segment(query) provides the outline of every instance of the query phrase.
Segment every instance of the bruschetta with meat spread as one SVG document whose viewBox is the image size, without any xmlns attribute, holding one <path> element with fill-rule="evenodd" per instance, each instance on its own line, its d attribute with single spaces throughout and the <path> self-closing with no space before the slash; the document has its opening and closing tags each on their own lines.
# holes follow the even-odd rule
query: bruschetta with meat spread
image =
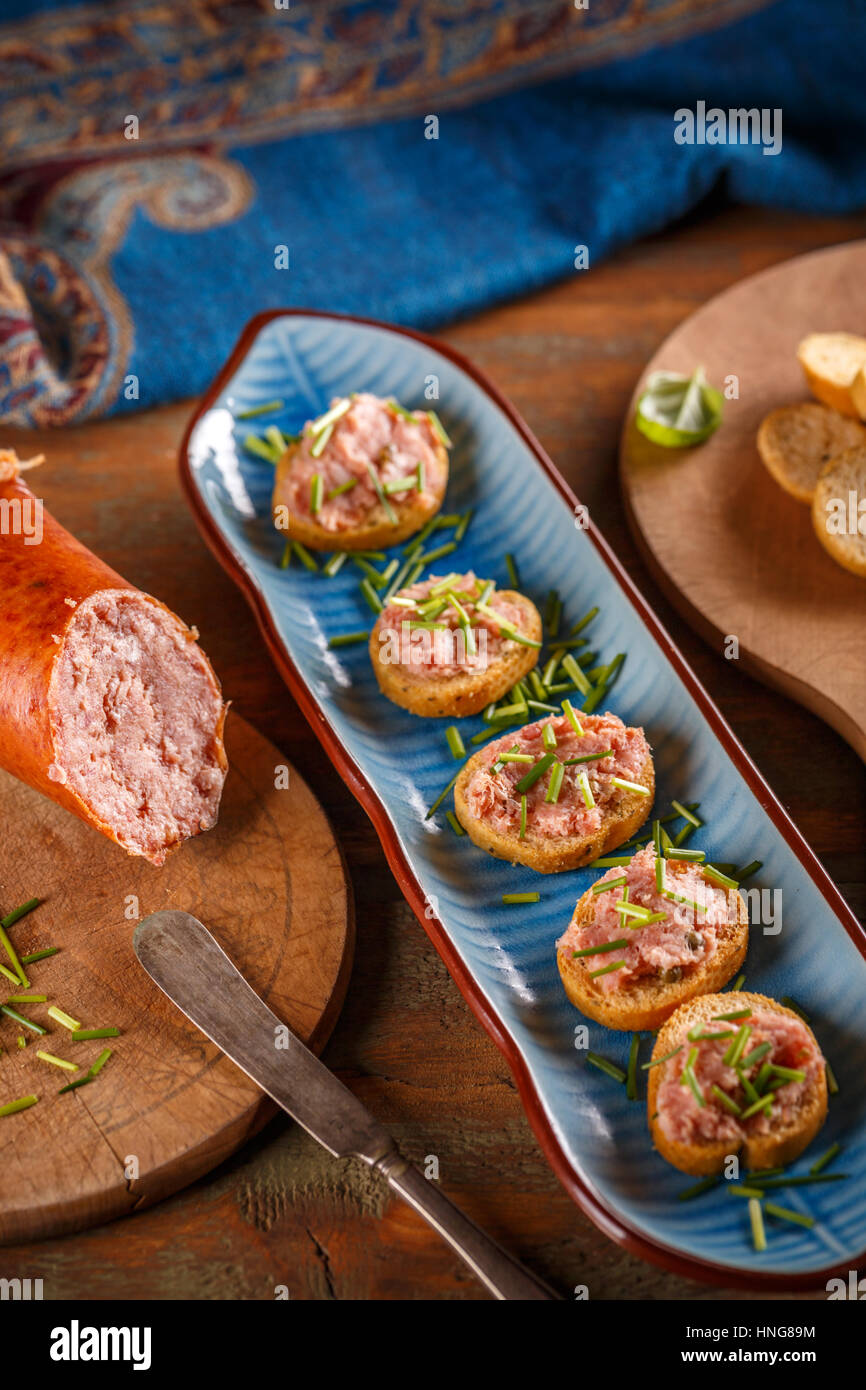
<svg viewBox="0 0 866 1390">
<path fill-rule="evenodd" d="M 785 1166 L 802 1154 L 826 1120 L 828 1098 L 825 1061 L 812 1031 L 798 1014 L 765 995 L 742 992 L 705 995 L 686 1003 L 673 1014 L 658 1034 L 648 1075 L 648 1118 L 653 1141 L 659 1153 L 680 1171 L 699 1176 L 721 1173 L 730 1154 L 740 1154 L 750 1170 Z"/>
<path fill-rule="evenodd" d="M 746 903 L 735 887 L 727 887 L 700 862 L 659 857 L 651 844 L 634 855 L 626 866 L 610 868 L 578 901 L 568 928 L 557 944 L 557 963 L 568 998 L 582 1013 L 611 1028 L 627 1030 L 656 1030 L 680 1005 L 702 993 L 718 990 L 737 973 L 747 953 L 749 928 Z"/>
<path fill-rule="evenodd" d="M 536 665 L 542 637 L 542 618 L 531 601 L 517 591 L 497 591 L 493 581 L 479 579 L 472 572 L 432 576 L 393 594 L 370 633 L 369 649 L 375 675 L 382 692 L 397 705 L 423 716 L 462 716 L 477 713 L 501 697 Z"/>
<path fill-rule="evenodd" d="M 394 401 L 362 393 L 336 399 L 326 413 L 305 425 L 301 437 L 288 448 L 278 462 L 272 503 L 275 526 L 287 536 L 315 550 L 361 550 L 398 544 L 416 532 L 441 509 L 448 480 L 448 439 L 433 412 L 405 410 Z"/>
<path fill-rule="evenodd" d="M 549 716 L 502 736 L 471 757 L 461 771 L 455 786 L 455 814 L 473 842 L 496 856 L 547 874 L 580 867 L 628 840 L 647 819 L 654 797 L 654 769 L 649 746 L 642 729 L 627 727 L 615 715 L 577 715 L 572 709 L 568 715 Z"/>
</svg>

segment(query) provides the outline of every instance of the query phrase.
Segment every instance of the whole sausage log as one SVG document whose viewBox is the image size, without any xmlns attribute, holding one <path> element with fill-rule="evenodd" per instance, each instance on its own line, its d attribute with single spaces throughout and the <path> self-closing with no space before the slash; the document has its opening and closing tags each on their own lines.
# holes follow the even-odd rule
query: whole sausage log
<svg viewBox="0 0 866 1390">
<path fill-rule="evenodd" d="M 169 849 L 215 824 L 227 766 L 222 736 L 226 710 L 216 677 L 193 632 L 165 606 L 128 583 L 71 536 L 48 513 L 20 477 L 21 465 L 13 452 L 0 449 L 0 765 L 105 834 L 129 852 L 161 865 Z"/>
</svg>

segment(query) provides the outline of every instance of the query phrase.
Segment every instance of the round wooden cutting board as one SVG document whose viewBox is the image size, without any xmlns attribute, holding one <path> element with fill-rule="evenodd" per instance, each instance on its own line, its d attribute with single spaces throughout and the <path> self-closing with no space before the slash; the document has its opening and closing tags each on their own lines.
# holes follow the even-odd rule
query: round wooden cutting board
<svg viewBox="0 0 866 1390">
<path fill-rule="evenodd" d="M 668 449 L 652 444 L 634 427 L 634 411 L 645 377 L 634 394 L 621 442 L 621 478 L 626 507 L 636 538 L 657 581 L 687 620 L 720 651 L 729 636 L 738 638 L 740 660 L 759 678 L 807 706 L 833 726 L 866 761 L 866 582 L 840 568 L 823 550 L 813 532 L 809 509 L 782 491 L 761 464 L 754 441 L 761 420 L 772 408 L 810 398 L 796 356 L 797 345 L 808 332 L 837 330 L 866 334 L 866 242 L 855 242 L 797 258 L 744 281 L 708 303 L 668 337 L 646 369 L 691 372 L 700 363 L 718 388 L 733 374 L 739 381 L 739 399 L 726 400 L 722 425 L 706 444 L 691 450 Z"/>
<path fill-rule="evenodd" d="M 183 908 L 201 919 L 273 1011 L 319 1051 L 336 1021 L 351 971 L 354 929 L 351 899 L 342 858 L 323 811 L 302 779 L 289 768 L 287 789 L 274 786 L 285 761 L 276 748 L 233 712 L 227 722 L 228 773 L 218 827 L 181 847 L 160 869 L 128 855 L 89 827 L 6 774 L 0 774 L 0 900 L 3 912 L 36 895 L 45 901 L 9 931 L 19 955 L 58 945 L 60 954 L 26 967 L 32 992 L 49 996 L 47 1003 L 19 1007 L 51 1030 L 45 1039 L 29 1034 L 25 1050 L 17 1047 L 18 1024 L 0 1015 L 0 1103 L 34 1092 L 40 1103 L 0 1121 L 0 1243 L 52 1236 L 121 1216 L 165 1197 L 210 1170 L 239 1147 L 275 1111 L 270 1101 L 171 1004 L 139 966 L 131 947 L 135 921 L 162 907 Z M 106 1044 L 113 1054 L 95 1081 L 63 1096 L 57 1092 L 72 1077 L 35 1057 L 39 1047 L 88 1067 Z M 46 1017 L 52 1002 L 89 1027 L 119 1026 L 122 1035 L 107 1042 L 73 1042 L 70 1033 Z"/>
</svg>

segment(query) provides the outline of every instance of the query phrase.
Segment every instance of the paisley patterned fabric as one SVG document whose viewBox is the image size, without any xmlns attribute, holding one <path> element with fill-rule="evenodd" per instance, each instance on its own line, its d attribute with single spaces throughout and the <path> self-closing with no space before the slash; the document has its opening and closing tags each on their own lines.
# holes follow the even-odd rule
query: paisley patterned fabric
<svg viewBox="0 0 866 1390">
<path fill-rule="evenodd" d="M 767 78 L 766 51 L 821 52 L 815 8 L 803 0 L 511 0 L 186 0 L 117 0 L 113 5 L 5 0 L 0 30 L 0 417 L 15 424 L 57 424 L 193 393 L 209 379 L 247 317 L 258 308 L 290 302 L 375 314 L 428 326 L 572 272 L 575 242 L 590 247 L 590 259 L 684 211 L 725 169 L 705 149 L 702 174 L 689 150 L 662 186 L 659 180 L 672 155 L 671 116 L 684 99 L 753 90 L 757 104 L 779 104 Z M 856 38 L 840 24 L 834 34 L 843 70 L 834 74 L 836 100 Z M 792 202 L 787 189 L 763 176 L 745 196 Z M 837 6 L 850 30 L 865 23 L 839 0 L 822 8 Z M 821 190 L 810 189 L 800 202 L 822 205 Z M 859 184 L 846 183 L 849 204 Z"/>
</svg>

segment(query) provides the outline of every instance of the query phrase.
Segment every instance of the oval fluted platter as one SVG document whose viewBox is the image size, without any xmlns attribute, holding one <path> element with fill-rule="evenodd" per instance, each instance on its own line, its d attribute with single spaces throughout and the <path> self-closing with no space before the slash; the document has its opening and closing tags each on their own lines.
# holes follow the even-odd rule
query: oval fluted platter
<svg viewBox="0 0 866 1390">
<path fill-rule="evenodd" d="M 673 1270 L 730 1286 L 791 1289 L 821 1286 L 834 1269 L 855 1268 L 866 1252 L 866 1117 L 863 1102 L 866 1044 L 861 1023 L 866 997 L 866 939 L 859 924 L 602 538 L 579 524 L 575 499 L 516 413 L 479 372 L 447 346 L 385 325 L 303 311 L 279 311 L 254 318 L 192 419 L 180 453 L 183 484 L 204 536 L 251 603 L 275 661 L 327 753 L 371 817 L 400 886 L 477 1016 L 508 1059 L 533 1128 L 560 1180 L 581 1207 L 612 1239 Z M 785 1203 L 817 1218 L 813 1229 L 774 1223 L 765 1253 L 752 1249 L 746 1204 L 721 1187 L 690 1202 L 678 1199 L 691 1180 L 670 1168 L 650 1147 L 644 1101 L 628 1102 L 625 1088 L 588 1065 L 577 1027 L 585 1022 L 564 997 L 555 962 L 555 943 L 597 870 L 543 876 L 492 859 L 426 811 L 456 770 L 443 734 L 448 720 L 422 720 L 398 709 L 378 692 L 365 644 L 331 650 L 328 638 L 372 625 L 350 562 L 332 580 L 296 565 L 281 570 L 282 539 L 269 521 L 273 468 L 244 449 L 244 435 L 273 421 L 289 434 L 326 409 L 333 397 L 364 389 L 421 408 L 438 385 L 437 409 L 454 443 L 446 512 L 475 508 L 472 525 L 446 564 L 506 583 L 505 552 L 516 556 L 523 588 L 540 606 L 552 586 L 561 594 L 567 626 L 598 604 L 591 640 L 603 660 L 628 653 L 606 705 L 627 723 L 644 726 L 655 753 L 660 812 L 676 799 L 699 802 L 705 824 L 689 842 L 719 861 L 764 863 L 750 887 L 781 891 L 782 930 L 754 928 L 745 971 L 749 990 L 794 997 L 807 1011 L 841 1084 L 823 1134 L 794 1168 L 801 1174 L 834 1139 L 843 1143 L 848 1181 L 788 1190 Z M 589 1024 L 589 1047 L 622 1066 L 631 1037 Z M 248 423 L 237 415 L 274 398 L 285 402 L 281 413 Z M 538 890 L 541 901 L 528 907 L 502 906 L 502 894 Z M 465 738 L 481 726 L 481 717 L 462 723 Z M 640 1060 L 649 1060 L 651 1039 L 643 1038 Z"/>
</svg>

